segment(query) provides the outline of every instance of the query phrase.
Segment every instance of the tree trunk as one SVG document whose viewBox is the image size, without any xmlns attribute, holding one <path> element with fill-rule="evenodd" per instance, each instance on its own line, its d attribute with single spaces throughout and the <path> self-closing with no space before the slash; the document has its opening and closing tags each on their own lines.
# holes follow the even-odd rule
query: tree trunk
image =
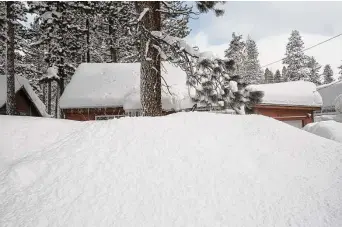
<svg viewBox="0 0 342 227">
<path fill-rule="evenodd" d="M 140 89 L 142 109 L 144 116 L 158 116 L 162 115 L 161 92 L 161 77 L 160 56 L 158 52 L 155 48 L 152 48 L 152 45 L 159 45 L 153 41 L 143 35 L 140 37 L 141 43 L 140 47 L 141 65 L 140 72 L 141 76 L 140 81 Z M 150 31 L 161 31 L 161 19 L 159 10 L 160 8 L 160 2 L 156 1 L 142 1 L 140 2 L 136 2 L 136 9 L 139 15 L 144 11 L 144 8 L 149 8 L 149 10 L 142 19 L 142 23 L 145 28 Z M 148 50 L 146 54 L 146 49 Z"/>
<path fill-rule="evenodd" d="M 59 118 L 58 110 L 59 108 L 58 109 L 59 95 L 59 87 L 57 82 L 56 95 L 55 99 L 56 97 L 55 104 L 55 118 Z"/>
<path fill-rule="evenodd" d="M 110 46 L 110 50 L 111 62 L 118 62 L 117 52 L 116 41 L 116 33 L 114 29 L 113 30 L 114 24 L 114 22 L 112 18 L 110 16 L 108 19 L 109 26 L 109 30 Z"/>
<path fill-rule="evenodd" d="M 15 71 L 14 67 L 15 59 L 14 45 L 15 39 L 15 35 L 14 24 L 12 23 L 13 17 L 13 13 L 12 8 L 13 2 L 8 1 L 6 2 L 7 18 L 7 35 L 8 39 L 7 44 L 7 77 L 7 93 L 6 110 L 6 114 L 9 115 L 15 115 L 16 113 L 15 87 Z"/>
<path fill-rule="evenodd" d="M 48 114 L 51 115 L 51 91 L 52 93 L 51 87 L 51 83 L 52 83 L 50 79 L 48 82 L 48 108 L 47 108 L 48 110 Z"/>
<path fill-rule="evenodd" d="M 87 18 L 86 21 L 86 30 L 87 28 L 86 37 L 87 49 L 86 58 L 86 62 L 88 62 L 89 64 L 90 60 L 90 25 L 89 18 Z"/>
<path fill-rule="evenodd" d="M 42 85 L 43 89 L 42 87 L 43 91 L 43 102 L 45 106 L 46 104 L 46 84 L 45 81 Z"/>
</svg>

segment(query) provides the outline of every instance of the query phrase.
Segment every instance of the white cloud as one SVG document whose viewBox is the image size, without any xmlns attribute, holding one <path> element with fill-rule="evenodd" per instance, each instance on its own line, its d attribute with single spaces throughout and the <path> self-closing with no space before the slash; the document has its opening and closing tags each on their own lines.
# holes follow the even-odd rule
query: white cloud
<svg viewBox="0 0 342 227">
<path fill-rule="evenodd" d="M 310 56 L 314 56 L 318 62 L 322 65 L 321 71 L 323 71 L 323 67 L 327 64 L 331 65 L 336 79 L 338 76 L 338 71 L 337 67 L 342 64 L 342 38 L 341 36 L 337 38 L 314 48 L 307 51 L 305 53 Z M 281 59 L 284 57 L 286 45 L 288 41 L 289 34 L 280 34 L 282 35 L 270 36 L 260 39 L 257 43 L 259 54 L 259 59 L 262 66 L 267 64 Z M 193 36 L 186 39 L 191 45 L 199 47 L 200 51 L 211 51 L 220 57 L 224 57 L 224 50 L 228 48 L 230 42 L 223 43 L 216 45 L 210 45 L 209 43 L 208 36 L 204 32 L 200 32 Z M 301 33 L 306 48 L 328 39 L 332 37 L 329 36 L 315 34 Z M 272 71 L 281 70 L 283 66 L 281 62 L 268 66 Z"/>
</svg>

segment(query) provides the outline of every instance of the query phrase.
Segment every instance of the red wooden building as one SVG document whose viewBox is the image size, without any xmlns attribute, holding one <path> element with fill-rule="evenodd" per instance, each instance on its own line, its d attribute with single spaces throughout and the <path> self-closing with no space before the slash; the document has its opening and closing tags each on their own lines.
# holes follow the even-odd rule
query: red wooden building
<svg viewBox="0 0 342 227">
<path fill-rule="evenodd" d="M 85 121 L 86 120 L 100 120 L 124 117 L 125 116 L 141 116 L 141 108 L 139 88 L 140 76 L 140 63 L 84 63 L 79 66 L 65 90 L 60 100 L 60 107 L 66 119 Z M 320 109 L 322 102 L 321 98 L 313 83 L 301 81 L 293 82 L 257 85 L 251 85 L 251 89 L 263 90 L 265 94 L 263 102 L 254 108 L 256 114 L 260 114 L 271 117 L 285 122 L 297 127 L 303 127 L 304 125 L 313 121 L 313 112 Z M 164 63 L 165 71 L 162 72 L 162 76 L 168 84 L 173 95 L 171 97 L 165 90 L 162 96 L 162 106 L 166 114 L 178 111 L 187 110 L 191 109 L 193 105 L 189 96 L 189 91 L 186 85 L 186 75 L 184 71 L 168 63 Z M 207 108 L 200 108 L 199 111 L 208 111 Z"/>
<path fill-rule="evenodd" d="M 29 82 L 26 78 L 19 76 L 15 76 L 15 96 L 17 112 L 20 115 L 27 116 L 46 117 L 50 116 L 45 112 L 45 106 L 34 91 Z M 7 77 L 4 75 L 0 75 L 0 115 L 6 115 L 6 110 L 7 88 Z"/>
<path fill-rule="evenodd" d="M 139 116 L 142 114 L 141 109 L 139 86 L 140 82 L 140 63 L 82 63 L 77 69 L 70 82 L 66 87 L 64 92 L 61 97 L 59 104 L 65 119 L 85 121 L 90 120 L 101 120 L 124 117 L 125 116 Z M 186 109 L 191 108 L 193 105 L 188 94 L 188 88 L 185 83 L 186 79 L 186 73 L 179 68 L 169 63 L 163 63 L 162 75 L 167 84 L 172 95 L 169 94 L 164 85 L 162 88 L 162 106 L 165 114 Z M 165 81 L 161 82 L 165 85 Z"/>
<path fill-rule="evenodd" d="M 321 109 L 322 103 L 322 98 L 317 90 L 316 85 L 310 82 L 300 81 L 295 81 L 291 82 L 277 83 L 272 84 L 252 85 L 254 89 L 262 90 L 265 94 L 262 103 L 255 106 L 254 110 L 256 114 L 268 116 L 300 128 L 304 127 L 305 125 L 314 121 L 314 112 Z"/>
</svg>

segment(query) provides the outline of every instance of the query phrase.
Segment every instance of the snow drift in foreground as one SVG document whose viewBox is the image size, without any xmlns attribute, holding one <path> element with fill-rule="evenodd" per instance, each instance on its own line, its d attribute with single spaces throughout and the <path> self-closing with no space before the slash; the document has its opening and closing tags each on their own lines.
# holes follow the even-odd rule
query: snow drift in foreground
<svg viewBox="0 0 342 227">
<path fill-rule="evenodd" d="M 6 152 L 13 153 L 28 145 L 29 151 L 41 148 L 25 157 L 19 157 L 6 162 L 0 173 L 0 226 L 183 226 L 293 226 L 310 227 L 321 226 L 338 227 L 342 226 L 342 144 L 322 138 L 267 117 L 254 115 L 240 116 L 209 113 L 181 113 L 157 118 L 124 118 L 98 122 L 79 123 L 66 125 L 66 121 L 49 119 L 41 123 L 34 118 L 35 124 L 29 122 L 32 118 L 22 118 L 16 121 L 9 121 L 0 132 L 0 147 L 7 146 Z M 35 134 L 30 131 L 37 127 L 48 136 L 52 132 L 60 131 L 65 137 L 61 136 L 59 141 L 47 140 L 45 146 L 32 144 L 37 143 Z M 4 132 L 15 129 L 30 132 L 25 135 Z M 69 135 L 61 130 L 68 127 L 67 132 L 75 132 Z M 45 141 L 43 136 L 39 142 Z"/>
<path fill-rule="evenodd" d="M 334 140 L 338 142 L 342 143 L 342 123 L 334 121 L 335 120 L 330 120 L 326 121 L 323 121 L 319 122 L 311 123 L 305 126 L 303 129 L 309 132 L 328 139 Z"/>
</svg>

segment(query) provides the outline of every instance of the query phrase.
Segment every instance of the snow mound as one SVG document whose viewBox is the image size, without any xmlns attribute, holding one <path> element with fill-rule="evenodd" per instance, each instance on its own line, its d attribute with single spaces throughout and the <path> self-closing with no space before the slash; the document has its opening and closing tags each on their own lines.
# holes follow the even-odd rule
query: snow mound
<svg viewBox="0 0 342 227">
<path fill-rule="evenodd" d="M 124 107 L 125 110 L 132 110 L 141 109 L 140 94 L 140 63 L 82 63 L 77 69 L 70 83 L 69 83 L 60 99 L 60 105 L 61 109 L 76 108 L 115 107 Z M 193 104 L 188 93 L 188 88 L 186 84 L 186 73 L 181 69 L 167 62 L 163 62 L 161 69 L 163 89 L 162 100 L 162 106 L 164 110 L 184 108 L 191 108 Z M 166 83 L 169 87 L 169 89 L 166 88 Z"/>
<path fill-rule="evenodd" d="M 53 149 L 54 141 L 60 141 L 62 142 L 67 139 L 69 135 L 73 135 L 87 125 L 87 123 L 83 122 L 64 120 L 60 120 L 48 118 L 30 117 L 29 121 L 26 117 L 17 116 L 13 117 L 12 116 L 0 115 L 0 124 L 2 129 L 0 141 L 0 170 L 1 172 L 1 167 L 6 166 L 24 157 L 31 155 L 35 152 L 44 149 Z"/>
<path fill-rule="evenodd" d="M 28 96 L 31 100 L 37 109 L 43 117 L 50 117 L 46 111 L 46 107 L 45 106 L 34 91 L 29 82 L 26 78 L 19 76 L 15 75 L 15 92 L 17 92 L 21 89 L 24 88 L 28 95 Z M 0 107 L 1 107 L 6 103 L 7 97 L 7 76 L 5 75 L 0 75 Z"/>
<path fill-rule="evenodd" d="M 334 121 L 335 120 L 326 120 L 328 121 L 323 121 L 319 122 L 311 123 L 305 126 L 303 129 L 309 132 L 322 137 L 342 143 L 342 123 Z"/>
<path fill-rule="evenodd" d="M 287 82 L 268 84 L 252 85 L 248 86 L 250 89 L 255 90 L 263 91 L 264 93 L 262 104 L 275 104 L 279 105 L 302 106 L 311 106 L 318 107 L 322 106 L 322 98 L 316 89 L 316 85 L 310 82 L 302 81 L 290 81 L 292 82 Z"/>
<path fill-rule="evenodd" d="M 40 151 L 32 152 L 29 157 L 18 158 L 4 166 L 0 174 L 0 226 L 215 226 L 291 226 L 312 227 L 319 226 L 340 227 L 342 223 L 342 144 L 321 138 L 273 119 L 257 115 L 248 115 L 244 116 L 194 112 L 192 113 L 180 113 L 156 118 L 144 117 L 115 119 L 106 121 L 97 121 L 80 124 L 63 120 L 45 121 L 41 124 L 36 118 L 34 123 L 27 119 L 26 127 L 32 127 L 27 132 L 41 125 L 45 125 L 39 129 L 47 135 L 57 132 L 64 134 L 63 129 L 68 124 L 68 131 L 77 131 L 77 134 L 67 136 L 67 140 L 55 141 L 53 146 L 48 139 Z M 35 133 L 12 134 L 13 150 L 9 145 L 7 130 L 13 130 L 15 121 L 10 124 L 1 126 L 0 137 L 0 147 L 7 146 L 7 152 L 11 153 L 26 146 L 32 147 L 37 143 Z M 22 130 L 18 121 L 17 130 Z M 18 140 L 22 140 L 21 145 L 16 145 Z"/>
</svg>

